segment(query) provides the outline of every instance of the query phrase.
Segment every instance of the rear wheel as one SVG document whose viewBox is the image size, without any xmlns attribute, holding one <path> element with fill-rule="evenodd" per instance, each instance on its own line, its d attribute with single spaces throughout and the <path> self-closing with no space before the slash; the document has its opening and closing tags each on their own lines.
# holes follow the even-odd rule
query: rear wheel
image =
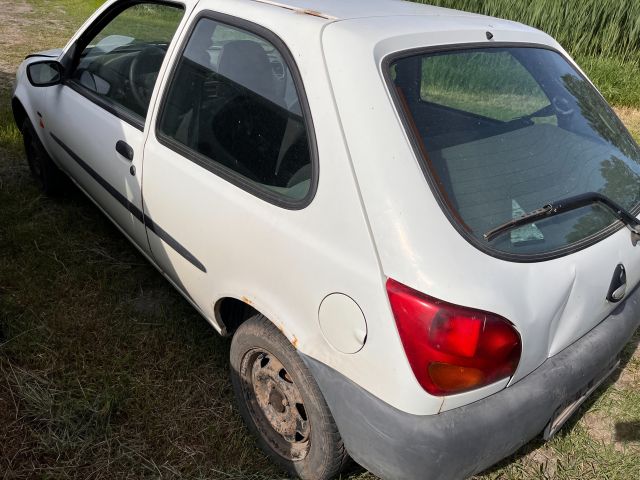
<svg viewBox="0 0 640 480">
<path fill-rule="evenodd" d="M 56 195 L 62 193 L 64 182 L 64 175 L 53 162 L 46 151 L 40 140 L 29 119 L 27 117 L 22 126 L 22 134 L 26 157 L 32 175 L 44 193 L 48 195 Z"/>
<path fill-rule="evenodd" d="M 315 381 L 293 347 L 277 328 L 263 316 L 257 315 L 241 325 L 234 335 L 231 347 L 231 377 L 239 409 L 249 429 L 257 438 L 257 443 L 270 458 L 289 473 L 305 480 L 325 480 L 336 477 L 348 461 L 348 456 L 330 411 Z"/>
</svg>

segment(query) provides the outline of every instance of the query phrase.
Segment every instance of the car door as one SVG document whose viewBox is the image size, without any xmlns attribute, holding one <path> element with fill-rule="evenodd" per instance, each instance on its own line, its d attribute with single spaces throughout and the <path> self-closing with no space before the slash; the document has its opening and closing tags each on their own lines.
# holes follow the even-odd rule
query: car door
<svg viewBox="0 0 640 480">
<path fill-rule="evenodd" d="M 242 27 L 230 24 L 234 19 L 207 12 L 206 17 L 197 20 L 166 84 L 154 131 L 150 132 L 145 148 L 144 198 L 145 212 L 153 221 L 149 226 L 149 242 L 155 260 L 174 282 L 184 289 L 207 316 L 212 316 L 212 283 L 233 265 L 236 270 L 256 265 L 247 257 L 242 261 L 237 256 L 248 250 L 253 256 L 274 246 L 284 244 L 270 225 L 279 222 L 282 227 L 310 202 L 317 174 L 313 160 L 313 140 L 308 111 L 295 65 L 282 42 L 257 25 L 237 21 Z"/>
<path fill-rule="evenodd" d="M 48 93 L 48 107 L 44 120 L 48 133 L 47 141 L 59 162 L 68 173 L 138 246 L 148 251 L 141 195 L 142 160 L 145 122 L 153 90 L 166 53 L 184 14 L 183 6 L 171 3 L 118 2 L 101 16 L 80 37 L 72 50 L 72 70 L 66 73 L 66 81 Z"/>
</svg>

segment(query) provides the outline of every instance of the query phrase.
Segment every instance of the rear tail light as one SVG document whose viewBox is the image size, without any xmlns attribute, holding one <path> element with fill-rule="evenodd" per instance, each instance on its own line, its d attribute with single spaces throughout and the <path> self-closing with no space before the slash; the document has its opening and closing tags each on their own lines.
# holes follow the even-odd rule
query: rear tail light
<svg viewBox="0 0 640 480">
<path fill-rule="evenodd" d="M 461 393 L 482 387 L 512 376 L 518 365 L 521 353 L 521 341 L 518 332 L 509 321 L 492 313 L 461 307 L 437 300 L 390 279 L 387 282 L 387 291 L 404 349 L 417 380 L 428 393 L 439 396 Z"/>
</svg>

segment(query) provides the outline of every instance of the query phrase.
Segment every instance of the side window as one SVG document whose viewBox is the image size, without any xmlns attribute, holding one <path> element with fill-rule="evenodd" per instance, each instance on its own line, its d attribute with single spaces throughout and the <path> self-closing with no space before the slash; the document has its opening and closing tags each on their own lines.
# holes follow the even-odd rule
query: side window
<svg viewBox="0 0 640 480">
<path fill-rule="evenodd" d="M 509 121 L 543 111 L 546 107 L 550 107 L 550 101 L 532 76 L 516 58 L 508 52 L 493 53 L 477 52 L 466 52 L 454 54 L 449 53 L 445 55 L 435 55 L 422 58 L 421 85 L 420 96 L 423 101 L 440 105 L 501 121 Z M 545 117 L 536 115 L 536 119 Z M 550 123 L 548 118 L 544 123 Z"/>
<path fill-rule="evenodd" d="M 87 42 L 79 58 L 78 65 L 72 75 L 72 80 L 107 102 L 122 108 L 137 117 L 145 118 L 154 86 L 168 47 L 184 14 L 182 7 L 160 4 L 140 3 L 123 10 Z"/>
<path fill-rule="evenodd" d="M 282 55 L 275 46 L 263 38 L 247 31 L 208 19 L 200 19 L 180 60 L 167 94 L 158 127 L 159 137 L 182 149 L 186 148 L 196 162 L 211 170 L 227 172 L 262 190 L 289 200 L 300 200 L 306 197 L 311 187 L 312 168 L 307 131 L 294 79 Z"/>
</svg>

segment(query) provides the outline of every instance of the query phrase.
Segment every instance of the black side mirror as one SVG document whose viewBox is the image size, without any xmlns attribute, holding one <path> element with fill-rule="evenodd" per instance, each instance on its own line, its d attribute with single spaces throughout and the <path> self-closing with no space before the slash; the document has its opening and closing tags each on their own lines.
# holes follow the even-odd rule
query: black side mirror
<svg viewBox="0 0 640 480">
<path fill-rule="evenodd" d="M 27 76 L 31 84 L 36 87 L 46 87 L 56 85 L 62 83 L 64 67 L 57 61 L 53 60 L 45 60 L 32 63 L 27 66 Z"/>
</svg>

